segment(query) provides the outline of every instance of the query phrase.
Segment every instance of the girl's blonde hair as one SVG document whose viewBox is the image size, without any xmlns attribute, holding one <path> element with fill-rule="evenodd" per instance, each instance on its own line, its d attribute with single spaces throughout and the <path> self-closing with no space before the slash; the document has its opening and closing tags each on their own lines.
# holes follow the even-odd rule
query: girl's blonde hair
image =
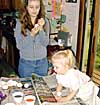
<svg viewBox="0 0 100 105">
<path fill-rule="evenodd" d="M 74 67 L 75 65 L 75 57 L 72 51 L 68 49 L 68 50 L 59 51 L 54 54 L 51 59 L 52 63 L 58 61 L 62 60 L 66 62 L 63 62 L 66 64 L 64 65 L 69 65 L 69 67 Z"/>
</svg>

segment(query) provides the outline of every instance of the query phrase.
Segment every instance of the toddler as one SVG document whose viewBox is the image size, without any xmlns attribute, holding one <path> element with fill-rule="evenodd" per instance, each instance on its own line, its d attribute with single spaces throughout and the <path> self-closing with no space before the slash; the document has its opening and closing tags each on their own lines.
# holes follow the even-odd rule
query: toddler
<svg viewBox="0 0 100 105">
<path fill-rule="evenodd" d="M 68 49 L 68 50 L 59 51 L 55 53 L 52 57 L 51 61 L 52 61 L 54 67 L 54 71 L 58 74 L 56 75 L 57 83 L 57 87 L 55 96 L 58 102 L 69 101 L 73 99 L 74 97 L 81 98 L 86 104 L 87 105 L 100 105 L 100 100 L 98 96 L 97 95 L 99 89 L 98 88 L 91 80 L 89 76 L 84 73 L 83 73 L 77 69 L 74 69 L 75 65 L 75 58 L 71 50 Z M 65 96 L 62 96 L 61 90 L 62 92 L 62 87 L 69 88 L 70 92 L 69 91 L 69 95 Z"/>
</svg>

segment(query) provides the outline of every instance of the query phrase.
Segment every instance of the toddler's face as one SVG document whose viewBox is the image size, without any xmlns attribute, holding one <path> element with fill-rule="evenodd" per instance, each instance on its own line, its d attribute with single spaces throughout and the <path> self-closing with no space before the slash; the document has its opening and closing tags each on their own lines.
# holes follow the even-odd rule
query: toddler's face
<svg viewBox="0 0 100 105">
<path fill-rule="evenodd" d="M 62 62 L 54 62 L 53 64 L 55 72 L 58 74 L 65 74 L 66 72 L 66 68 L 63 64 Z"/>
</svg>

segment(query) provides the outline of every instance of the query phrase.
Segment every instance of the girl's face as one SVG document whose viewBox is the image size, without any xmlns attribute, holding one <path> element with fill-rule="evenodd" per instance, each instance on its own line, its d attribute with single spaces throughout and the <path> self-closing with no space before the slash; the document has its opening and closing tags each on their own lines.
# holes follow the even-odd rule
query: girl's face
<svg viewBox="0 0 100 105">
<path fill-rule="evenodd" d="M 55 61 L 57 62 L 53 62 L 54 70 L 57 74 L 62 74 L 62 75 L 66 73 L 67 69 L 67 65 L 65 68 L 65 64 L 64 66 L 63 62 L 58 61 L 60 62 L 57 61 Z"/>
<path fill-rule="evenodd" d="M 28 2 L 27 9 L 30 16 L 34 18 L 35 16 L 36 18 L 38 14 L 40 9 L 40 0 L 28 0 Z"/>
</svg>

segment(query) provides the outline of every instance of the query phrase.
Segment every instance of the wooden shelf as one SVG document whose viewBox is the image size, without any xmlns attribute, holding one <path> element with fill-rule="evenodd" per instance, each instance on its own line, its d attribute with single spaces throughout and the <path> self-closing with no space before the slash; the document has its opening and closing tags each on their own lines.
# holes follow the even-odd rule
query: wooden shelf
<svg viewBox="0 0 100 105">
<path fill-rule="evenodd" d="M 21 0 L 9 0 L 11 1 L 7 0 L 0 0 L 0 9 L 18 9 L 22 8 L 22 4 Z"/>
</svg>

